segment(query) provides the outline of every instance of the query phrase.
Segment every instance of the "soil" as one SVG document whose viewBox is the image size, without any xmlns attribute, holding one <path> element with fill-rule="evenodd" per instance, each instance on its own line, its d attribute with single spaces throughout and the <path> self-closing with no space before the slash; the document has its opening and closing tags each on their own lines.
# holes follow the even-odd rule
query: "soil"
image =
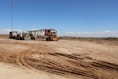
<svg viewBox="0 0 118 79">
<path fill-rule="evenodd" d="M 94 42 L 90 41 L 70 40 L 49 41 L 37 40 L 34 41 L 30 40 L 14 40 L 6 38 L 0 38 L 0 78 L 3 79 L 49 79 L 118 79 L 118 45 L 113 42 L 108 42 L 102 41 L 102 43 Z M 115 44 L 110 44 L 113 43 Z"/>
</svg>

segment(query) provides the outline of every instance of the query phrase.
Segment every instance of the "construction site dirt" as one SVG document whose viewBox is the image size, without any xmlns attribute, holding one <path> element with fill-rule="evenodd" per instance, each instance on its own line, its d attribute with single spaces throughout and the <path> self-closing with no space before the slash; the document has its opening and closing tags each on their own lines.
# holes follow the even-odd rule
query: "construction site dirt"
<svg viewBox="0 0 118 79">
<path fill-rule="evenodd" d="M 118 79 L 118 45 L 114 43 L 115 44 L 110 44 L 109 42 L 105 42 L 105 41 L 101 43 L 89 41 L 71 40 L 48 41 L 30 40 L 15 40 L 4 38 L 0 38 L 0 78 L 3 79 Z"/>
</svg>

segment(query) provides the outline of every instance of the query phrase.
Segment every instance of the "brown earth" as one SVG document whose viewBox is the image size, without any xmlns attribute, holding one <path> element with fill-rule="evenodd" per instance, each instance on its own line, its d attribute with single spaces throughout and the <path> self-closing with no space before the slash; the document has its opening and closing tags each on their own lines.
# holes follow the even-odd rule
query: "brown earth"
<svg viewBox="0 0 118 79">
<path fill-rule="evenodd" d="M 118 47 L 117 43 L 110 41 L 112 42 L 100 41 L 98 42 L 74 40 L 67 40 L 51 41 L 49 42 L 45 41 L 41 41 L 21 40 L 12 40 L 4 38 L 0 38 L 0 77 L 3 79 L 22 79 L 20 78 L 27 79 L 118 79 Z"/>
</svg>

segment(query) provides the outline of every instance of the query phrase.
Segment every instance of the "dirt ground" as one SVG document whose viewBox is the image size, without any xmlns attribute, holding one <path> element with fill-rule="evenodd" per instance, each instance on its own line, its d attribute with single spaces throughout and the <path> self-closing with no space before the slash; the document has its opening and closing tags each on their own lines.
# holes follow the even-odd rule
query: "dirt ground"
<svg viewBox="0 0 118 79">
<path fill-rule="evenodd" d="M 104 42 L 106 41 L 98 42 L 74 40 L 69 40 L 49 41 L 51 42 L 40 40 L 33 41 L 31 40 L 12 40 L 5 38 L 0 38 L 0 79 L 118 79 L 118 47 L 117 43 L 113 42 Z"/>
</svg>

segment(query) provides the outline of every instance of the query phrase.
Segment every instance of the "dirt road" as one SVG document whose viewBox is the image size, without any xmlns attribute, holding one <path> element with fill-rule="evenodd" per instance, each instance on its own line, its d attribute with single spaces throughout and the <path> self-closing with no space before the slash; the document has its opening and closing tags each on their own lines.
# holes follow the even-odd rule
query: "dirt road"
<svg viewBox="0 0 118 79">
<path fill-rule="evenodd" d="M 8 78 L 15 79 L 21 79 L 21 77 L 24 79 L 118 79 L 118 45 L 116 44 L 112 44 L 104 41 L 103 43 L 93 42 L 87 41 L 83 41 L 75 40 L 77 41 L 64 40 L 60 40 L 56 42 L 50 41 L 51 42 L 43 41 L 39 41 L 23 40 L 25 41 L 12 40 L 0 38 L 0 77 L 3 79 L 10 79 Z M 9 73 L 12 72 L 14 73 Z M 7 78 L 6 76 L 7 74 Z"/>
</svg>

